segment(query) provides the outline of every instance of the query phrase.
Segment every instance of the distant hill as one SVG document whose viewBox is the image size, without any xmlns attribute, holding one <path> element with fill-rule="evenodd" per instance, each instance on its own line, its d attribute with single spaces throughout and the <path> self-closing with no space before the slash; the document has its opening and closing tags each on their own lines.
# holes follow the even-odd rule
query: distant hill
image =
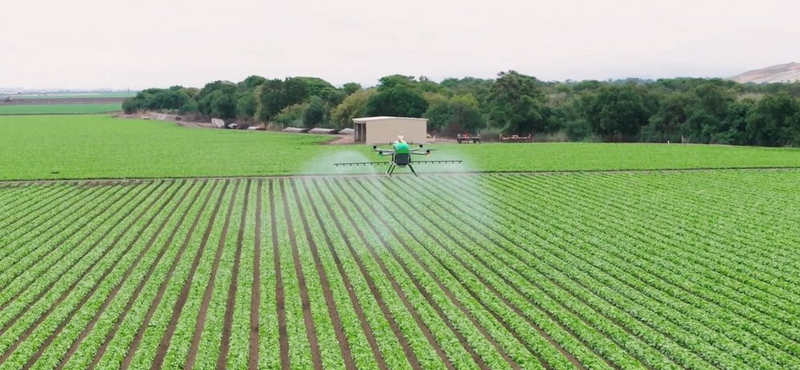
<svg viewBox="0 0 800 370">
<path fill-rule="evenodd" d="M 761 69 L 749 71 L 729 78 L 731 80 L 741 83 L 776 83 L 800 81 L 800 63 L 795 63 L 790 63 L 772 66 Z"/>
</svg>

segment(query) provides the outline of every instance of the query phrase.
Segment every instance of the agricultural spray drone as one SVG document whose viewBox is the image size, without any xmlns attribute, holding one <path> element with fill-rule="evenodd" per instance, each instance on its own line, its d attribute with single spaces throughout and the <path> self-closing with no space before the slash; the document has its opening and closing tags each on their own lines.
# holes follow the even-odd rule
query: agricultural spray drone
<svg viewBox="0 0 800 370">
<path fill-rule="evenodd" d="M 391 177 L 396 167 L 404 167 L 408 166 L 412 173 L 416 176 L 417 175 L 411 163 L 434 164 L 460 164 L 463 160 L 434 160 L 412 161 L 412 155 L 421 155 L 430 156 L 432 149 L 424 148 L 422 144 L 415 148 L 410 148 L 409 144 L 403 140 L 403 136 L 399 134 L 398 140 L 390 144 L 393 149 L 379 149 L 376 145 L 371 148 L 380 156 L 391 155 L 391 160 L 387 162 L 386 161 L 376 162 L 361 162 L 335 163 L 335 167 L 356 166 L 363 166 L 390 164 L 386 172 L 387 176 Z"/>
</svg>

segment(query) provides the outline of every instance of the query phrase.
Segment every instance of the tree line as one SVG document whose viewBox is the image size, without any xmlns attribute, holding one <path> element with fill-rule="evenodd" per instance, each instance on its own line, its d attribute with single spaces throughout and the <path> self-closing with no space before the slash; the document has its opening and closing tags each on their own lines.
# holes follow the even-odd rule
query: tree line
<svg viewBox="0 0 800 370">
<path fill-rule="evenodd" d="M 392 75 L 381 78 L 377 86 L 366 88 L 354 82 L 337 87 L 322 79 L 314 77 L 290 77 L 276 80 L 253 75 L 240 82 L 217 81 L 206 84 L 202 89 L 174 86 L 167 89 L 146 89 L 124 102 L 123 109 L 129 113 L 146 110 L 219 118 L 249 123 L 264 123 L 311 127 L 351 128 L 353 118 L 365 116 L 427 117 L 430 132 L 451 136 L 459 133 L 506 134 L 533 134 L 544 140 L 601 141 L 683 142 L 771 146 L 800 146 L 800 82 L 785 84 L 743 84 L 721 79 L 678 78 L 653 80 L 631 79 L 620 80 L 547 82 L 513 71 L 499 73 L 495 79 L 449 78 L 438 83 L 424 77 Z"/>
</svg>

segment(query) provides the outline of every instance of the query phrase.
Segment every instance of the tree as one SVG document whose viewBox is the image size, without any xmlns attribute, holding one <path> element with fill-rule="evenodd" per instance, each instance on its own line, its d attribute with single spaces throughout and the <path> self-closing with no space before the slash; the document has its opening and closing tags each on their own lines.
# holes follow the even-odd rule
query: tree
<svg viewBox="0 0 800 370">
<path fill-rule="evenodd" d="M 348 96 L 362 89 L 362 87 L 359 83 L 351 82 L 349 83 L 345 83 L 342 87 L 342 91 Z"/>
<path fill-rule="evenodd" d="M 252 90 L 261 85 L 265 83 L 267 79 L 263 77 L 255 75 L 251 75 L 237 85 L 242 90 Z"/>
<path fill-rule="evenodd" d="M 398 87 L 415 88 L 416 84 L 415 77 L 413 76 L 395 75 L 388 75 L 390 76 L 385 76 L 379 79 L 378 92 L 382 91 L 387 90 Z"/>
<path fill-rule="evenodd" d="M 411 117 L 422 117 L 428 107 L 428 103 L 420 93 L 413 89 L 405 86 L 401 84 L 391 88 L 385 89 L 378 88 L 378 93 L 369 98 L 366 107 L 366 114 L 370 116 L 388 116 Z"/>
<path fill-rule="evenodd" d="M 206 85 L 200 91 L 197 97 L 198 109 L 200 113 L 207 116 L 226 119 L 235 118 L 236 114 L 236 102 L 233 100 L 236 92 L 236 85 L 228 81 L 215 81 Z"/>
<path fill-rule="evenodd" d="M 280 123 L 287 125 L 301 125 L 303 118 L 303 114 L 306 110 L 309 104 L 307 103 L 303 103 L 301 104 L 297 104 L 286 107 L 276 114 L 273 120 Z"/>
<path fill-rule="evenodd" d="M 256 113 L 256 119 L 263 121 L 268 121 L 271 119 L 283 109 L 288 106 L 302 103 L 306 101 L 309 95 L 308 86 L 303 78 L 287 78 L 283 80 L 276 79 L 267 81 L 258 87 L 255 94 L 257 106 Z"/>
<path fill-rule="evenodd" d="M 652 142 L 667 142 L 665 141 L 679 142 L 681 135 L 681 129 L 685 124 L 688 118 L 687 107 L 691 106 L 694 102 L 694 96 L 684 93 L 677 93 L 668 95 L 662 100 L 656 114 L 649 118 L 649 123 L 642 131 L 642 140 Z"/>
<path fill-rule="evenodd" d="M 498 73 L 498 78 L 492 85 L 489 91 L 487 101 L 490 106 L 489 117 L 493 126 L 502 128 L 503 132 L 525 134 L 544 131 L 547 123 L 548 111 L 544 105 L 545 98 L 539 86 L 539 82 L 533 77 L 520 74 L 514 71 Z"/>
<path fill-rule="evenodd" d="M 368 99 L 377 93 L 376 89 L 367 89 L 358 91 L 350 95 L 340 104 L 333 109 L 331 113 L 331 121 L 335 128 L 339 129 L 352 126 L 354 118 L 362 117 L 366 115 L 366 107 Z"/>
<path fill-rule="evenodd" d="M 305 127 L 309 128 L 313 128 L 323 123 L 325 114 L 325 104 L 320 97 L 315 96 L 311 98 L 308 106 L 303 113 L 303 122 Z"/>
<path fill-rule="evenodd" d="M 647 123 L 649 116 L 644 104 L 639 88 L 631 85 L 606 85 L 594 93 L 582 95 L 582 108 L 585 118 L 594 132 L 608 140 L 614 141 L 629 140 L 640 132 L 641 127 Z"/>
<path fill-rule="evenodd" d="M 236 116 L 241 119 L 253 119 L 255 116 L 257 108 L 257 105 L 254 92 L 253 90 L 247 90 L 237 95 L 238 97 L 236 100 Z"/>
<path fill-rule="evenodd" d="M 446 135 L 454 135 L 463 132 L 475 133 L 480 129 L 485 127 L 485 121 L 479 112 L 477 100 L 470 94 L 454 96 L 452 99 L 436 99 L 429 107 L 424 116 L 428 119 L 428 129 L 442 132 Z"/>
<path fill-rule="evenodd" d="M 760 100 L 751 111 L 747 119 L 746 129 L 750 143 L 755 145 L 772 146 L 797 146 L 800 142 L 800 101 L 785 92 L 781 92 L 777 95 L 769 95 Z"/>
</svg>

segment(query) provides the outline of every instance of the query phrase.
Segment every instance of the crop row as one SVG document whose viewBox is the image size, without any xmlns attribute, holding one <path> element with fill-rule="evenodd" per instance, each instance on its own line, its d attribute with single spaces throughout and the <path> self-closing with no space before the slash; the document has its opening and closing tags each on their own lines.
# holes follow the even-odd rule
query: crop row
<svg viewBox="0 0 800 370">
<path fill-rule="evenodd" d="M 0 369 L 133 368 L 198 368 L 559 369 L 800 368 L 799 289 L 796 225 L 800 198 L 793 186 L 800 177 L 799 172 L 716 171 L 691 173 L 644 173 L 545 175 L 433 175 L 424 177 L 177 180 L 155 180 L 88 187 L 78 183 L 0 187 Z"/>
</svg>

